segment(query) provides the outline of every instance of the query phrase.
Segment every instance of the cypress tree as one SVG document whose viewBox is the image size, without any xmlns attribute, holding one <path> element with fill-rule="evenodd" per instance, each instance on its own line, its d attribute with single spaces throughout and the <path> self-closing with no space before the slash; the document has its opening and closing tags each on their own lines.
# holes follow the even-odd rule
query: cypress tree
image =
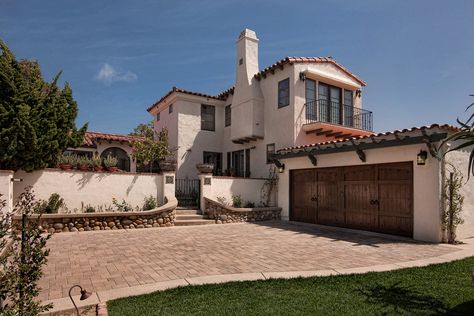
<svg viewBox="0 0 474 316">
<path fill-rule="evenodd" d="M 12 53 L 4 42 L 0 40 L 0 169 L 22 170 L 30 171 L 56 165 L 59 154 L 69 147 L 75 147 L 80 146 L 88 124 L 78 129 L 75 123 L 78 111 L 78 106 L 72 95 L 72 90 L 67 82 L 61 90 L 57 83 L 61 74 L 59 72 L 50 83 L 42 78 L 39 64 L 35 61 L 27 60 L 17 61 Z"/>
</svg>

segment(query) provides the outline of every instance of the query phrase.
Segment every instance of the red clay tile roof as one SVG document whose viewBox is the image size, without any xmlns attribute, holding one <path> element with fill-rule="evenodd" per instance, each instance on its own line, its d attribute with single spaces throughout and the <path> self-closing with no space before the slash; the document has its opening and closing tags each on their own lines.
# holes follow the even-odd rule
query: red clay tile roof
<svg viewBox="0 0 474 316">
<path fill-rule="evenodd" d="M 350 141 L 355 141 L 373 138 L 393 135 L 410 132 L 417 131 L 422 131 L 437 128 L 448 131 L 455 132 L 459 131 L 459 128 L 448 124 L 432 124 L 427 126 L 415 127 L 410 128 L 401 130 L 390 131 L 376 134 L 359 136 L 353 137 L 343 138 L 336 140 L 310 144 L 283 148 L 278 150 L 277 152 L 284 152 L 293 150 L 298 149 L 302 149 L 310 147 L 314 147 L 318 146 L 336 144 L 345 142 Z"/>
<path fill-rule="evenodd" d="M 287 57 L 282 59 L 278 61 L 272 65 L 266 68 L 254 75 L 255 78 L 260 79 L 265 77 L 268 72 L 272 72 L 278 67 L 283 67 L 286 63 L 291 65 L 295 63 L 331 63 L 364 86 L 366 86 L 366 82 L 361 79 L 340 64 L 336 62 L 336 60 L 330 56 L 326 57 Z"/>
<path fill-rule="evenodd" d="M 102 140 L 109 141 L 114 141 L 130 143 L 130 142 L 144 139 L 144 137 L 138 136 L 134 136 L 119 134 L 104 133 L 96 132 L 89 132 L 89 131 L 85 133 L 84 138 L 83 144 L 80 146 L 85 147 L 95 147 L 95 143 L 98 141 Z"/>
<path fill-rule="evenodd" d="M 218 100 L 223 100 L 223 101 L 227 99 L 229 95 L 234 93 L 234 87 L 232 87 L 222 92 L 216 96 L 206 94 L 187 90 L 176 87 L 173 87 L 169 92 L 149 107 L 147 109 L 148 112 L 164 100 L 173 93 L 175 92 L 187 94 L 197 96 L 213 99 Z"/>
</svg>

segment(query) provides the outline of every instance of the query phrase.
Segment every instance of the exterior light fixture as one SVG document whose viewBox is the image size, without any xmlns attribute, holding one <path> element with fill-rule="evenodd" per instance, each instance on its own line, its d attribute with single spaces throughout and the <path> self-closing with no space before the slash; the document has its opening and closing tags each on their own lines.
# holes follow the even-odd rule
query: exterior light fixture
<svg viewBox="0 0 474 316">
<path fill-rule="evenodd" d="M 304 72 L 300 72 L 299 74 L 299 78 L 301 81 L 305 81 L 306 77 L 306 74 Z"/>
<path fill-rule="evenodd" d="M 362 92 L 361 89 L 358 89 L 356 92 L 356 96 L 361 97 Z"/>
<path fill-rule="evenodd" d="M 282 164 L 279 160 L 275 159 L 273 160 L 275 161 L 273 161 L 277 168 L 278 168 L 278 172 L 281 173 L 283 173 L 285 168 L 285 164 Z"/>
<path fill-rule="evenodd" d="M 92 294 L 93 293 L 89 292 L 81 287 L 80 285 L 74 285 L 70 288 L 69 292 L 69 296 L 76 310 L 78 316 L 80 315 L 79 311 L 71 295 L 72 289 L 76 287 L 79 287 L 80 289 L 80 295 L 81 293 L 80 299 L 81 301 L 86 299 L 90 297 Z"/>
<path fill-rule="evenodd" d="M 420 151 L 417 156 L 417 165 L 425 165 L 427 157 L 427 152 L 423 150 L 420 150 Z"/>
</svg>

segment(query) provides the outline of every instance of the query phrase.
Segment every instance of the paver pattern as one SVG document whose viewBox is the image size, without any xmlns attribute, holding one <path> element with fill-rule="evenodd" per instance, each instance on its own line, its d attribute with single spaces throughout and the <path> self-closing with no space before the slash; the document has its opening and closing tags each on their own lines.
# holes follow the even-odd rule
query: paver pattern
<svg viewBox="0 0 474 316">
<path fill-rule="evenodd" d="M 67 296 L 69 288 L 74 284 L 80 284 L 91 292 L 114 289 L 177 279 L 211 275 L 256 272 L 275 272 L 353 268 L 409 261 L 438 256 L 456 251 L 454 246 L 418 243 L 407 240 L 389 238 L 315 226 L 278 221 L 253 224 L 237 224 L 196 226 L 165 228 L 54 234 L 48 245 L 51 251 L 40 285 L 43 289 L 40 295 L 41 300 L 55 299 Z"/>
</svg>

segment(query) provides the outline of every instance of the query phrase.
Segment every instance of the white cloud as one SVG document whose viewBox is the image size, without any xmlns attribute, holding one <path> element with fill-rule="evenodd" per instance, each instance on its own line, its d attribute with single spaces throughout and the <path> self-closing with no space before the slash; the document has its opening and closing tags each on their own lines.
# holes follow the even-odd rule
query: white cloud
<svg viewBox="0 0 474 316">
<path fill-rule="evenodd" d="M 96 79 L 102 82 L 107 85 L 109 85 L 115 82 L 131 82 L 136 81 L 138 77 L 135 73 L 128 71 L 123 71 L 117 70 L 106 62 L 101 68 L 96 76 Z"/>
</svg>

